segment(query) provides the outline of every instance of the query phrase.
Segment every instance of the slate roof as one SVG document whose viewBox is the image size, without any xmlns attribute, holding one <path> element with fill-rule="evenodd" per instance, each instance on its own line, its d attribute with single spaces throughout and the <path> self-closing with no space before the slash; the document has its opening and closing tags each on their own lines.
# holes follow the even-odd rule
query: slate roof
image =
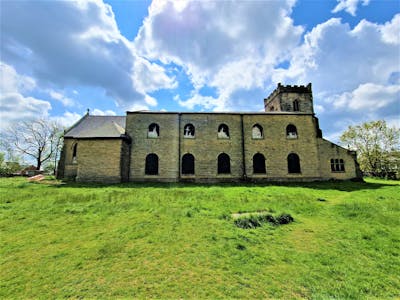
<svg viewBox="0 0 400 300">
<path fill-rule="evenodd" d="M 110 138 L 121 137 L 125 132 L 125 128 L 126 116 L 96 116 L 86 115 L 74 125 L 65 133 L 64 138 Z"/>
</svg>

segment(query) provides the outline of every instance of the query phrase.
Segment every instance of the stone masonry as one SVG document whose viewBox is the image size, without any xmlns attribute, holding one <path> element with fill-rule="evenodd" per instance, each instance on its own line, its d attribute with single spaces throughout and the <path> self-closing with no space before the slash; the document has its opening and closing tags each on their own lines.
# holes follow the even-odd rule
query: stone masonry
<svg viewBox="0 0 400 300">
<path fill-rule="evenodd" d="M 303 86 L 284 86 L 279 83 L 277 88 L 264 102 L 266 112 L 252 113 L 185 113 L 140 111 L 127 113 L 126 118 L 116 117 L 85 116 L 65 134 L 65 143 L 60 164 L 63 168 L 60 172 L 62 178 L 73 178 L 78 181 L 103 182 L 150 181 L 172 182 L 183 181 L 195 182 L 268 181 L 304 181 L 338 179 L 345 180 L 361 177 L 354 152 L 347 150 L 324 139 L 318 125 L 318 120 L 314 115 L 311 85 Z M 189 157 L 187 161 L 183 160 L 184 156 Z M 228 171 L 221 171 L 228 166 Z"/>
</svg>

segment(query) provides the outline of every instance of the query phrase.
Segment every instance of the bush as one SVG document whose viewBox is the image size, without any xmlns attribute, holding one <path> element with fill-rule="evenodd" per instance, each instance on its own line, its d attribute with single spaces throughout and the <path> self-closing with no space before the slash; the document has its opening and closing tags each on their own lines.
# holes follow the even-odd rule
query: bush
<svg viewBox="0 0 400 300">
<path fill-rule="evenodd" d="M 236 219 L 234 222 L 236 226 L 243 229 L 247 229 L 256 228 L 261 226 L 265 223 L 270 223 L 271 225 L 275 225 L 288 224 L 294 221 L 293 217 L 289 214 L 282 214 L 280 215 L 276 218 L 273 216 L 269 214 L 253 214 L 255 215 L 250 215 Z"/>
<path fill-rule="evenodd" d="M 280 214 L 282 215 L 278 216 L 276 220 L 277 220 L 278 224 L 288 224 L 294 221 L 293 217 L 289 214 Z"/>
</svg>

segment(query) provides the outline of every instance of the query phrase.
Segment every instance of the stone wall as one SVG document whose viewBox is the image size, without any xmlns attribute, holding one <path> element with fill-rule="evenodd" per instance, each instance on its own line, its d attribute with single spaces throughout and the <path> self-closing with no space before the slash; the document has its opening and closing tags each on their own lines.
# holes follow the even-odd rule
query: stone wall
<svg viewBox="0 0 400 300">
<path fill-rule="evenodd" d="M 311 115 L 291 114 L 262 114 L 258 115 L 244 115 L 245 159 L 246 157 L 246 173 L 248 178 L 258 179 L 291 180 L 298 180 L 302 178 L 314 179 L 320 176 L 319 168 L 318 151 L 316 140 L 316 130 Z M 253 174 L 253 156 L 257 153 L 262 153 L 266 159 L 266 174 Z M 287 158 L 290 153 L 295 153 L 299 156 L 300 160 L 301 173 L 292 174 L 288 173 L 288 169 Z M 254 124 L 260 124 L 264 130 L 264 135 L 263 139 L 252 139 L 251 130 Z M 286 128 L 290 123 L 296 126 L 298 135 L 297 138 L 291 139 L 286 136 Z"/>
<path fill-rule="evenodd" d="M 105 182 L 112 183 L 121 181 L 121 168 L 120 170 L 122 139 L 79 139 L 78 144 L 77 163 L 78 167 L 76 181 L 85 182 Z"/>
<path fill-rule="evenodd" d="M 358 176 L 358 168 L 355 155 L 356 156 L 355 152 L 348 150 L 326 140 L 322 139 L 318 139 L 319 154 L 320 158 L 320 163 L 321 177 L 324 179 L 334 179 L 343 180 L 355 178 Z M 331 159 L 343 159 L 344 163 L 345 171 L 331 171 Z"/>
<path fill-rule="evenodd" d="M 129 181 L 177 181 L 179 176 L 179 150 L 178 133 L 179 121 L 178 114 L 174 113 L 128 113 L 126 120 L 126 133 L 131 137 L 132 141 L 130 155 L 130 172 Z M 145 164 L 146 156 L 151 153 L 157 154 L 159 161 L 159 175 L 145 175 Z M 148 137 L 148 133 L 149 125 L 153 123 L 157 123 L 160 129 L 158 138 L 152 138 Z"/>
<path fill-rule="evenodd" d="M 63 153 L 64 165 L 64 171 L 63 178 L 73 180 L 75 180 L 77 173 L 77 160 L 74 161 L 72 155 L 73 157 L 73 148 L 77 141 L 76 139 L 64 139 Z M 79 147 L 78 149 L 78 155 L 79 153 Z"/>
<path fill-rule="evenodd" d="M 241 116 L 238 114 L 200 114 L 193 113 L 189 114 L 181 114 L 181 120 L 180 133 L 181 137 L 180 141 L 181 157 L 188 152 L 195 157 L 195 176 L 189 175 L 182 175 L 183 179 L 194 178 L 198 181 L 211 181 L 216 179 L 220 181 L 235 181 L 242 178 L 243 171 L 242 164 L 242 141 Z M 223 153 L 229 155 L 231 174 L 218 174 L 218 156 Z M 189 123 L 193 124 L 196 130 L 194 138 L 184 138 L 184 126 Z M 224 138 L 218 137 L 218 127 L 224 123 L 229 129 L 229 138 Z"/>
<path fill-rule="evenodd" d="M 209 182 L 251 180 L 257 181 L 280 180 L 315 180 L 323 178 L 332 178 L 329 164 L 322 175 L 320 159 L 326 148 L 319 143 L 318 130 L 313 115 L 301 113 L 275 113 L 244 114 L 214 113 L 210 114 L 202 113 L 143 113 L 129 113 L 127 119 L 127 133 L 132 139 L 130 158 L 130 181 L 190 181 Z M 146 156 L 151 153 L 155 153 L 159 159 L 159 175 L 145 175 L 145 168 Z M 181 175 L 181 158 L 188 153 L 195 157 L 195 175 Z M 231 174 L 218 174 L 218 156 L 223 152 L 230 156 Z M 256 153 L 260 153 L 266 158 L 266 174 L 254 174 L 253 163 L 253 158 Z M 288 157 L 289 153 L 295 153 L 300 157 L 301 173 L 288 173 Z M 155 138 L 148 137 L 149 125 L 153 123 L 159 124 L 159 136 Z M 252 137 L 252 130 L 255 123 L 263 127 L 263 136 L 260 140 Z M 286 128 L 289 123 L 297 127 L 297 138 L 287 138 Z M 221 124 L 227 125 L 229 129 L 229 138 L 222 138 L 218 136 L 218 129 Z M 188 138 L 184 136 L 184 129 L 186 124 L 192 124 L 195 128 L 195 136 Z M 354 168 L 349 167 L 346 171 L 346 175 L 337 174 L 338 178 L 342 177 L 351 178 L 355 177 Z"/>
</svg>

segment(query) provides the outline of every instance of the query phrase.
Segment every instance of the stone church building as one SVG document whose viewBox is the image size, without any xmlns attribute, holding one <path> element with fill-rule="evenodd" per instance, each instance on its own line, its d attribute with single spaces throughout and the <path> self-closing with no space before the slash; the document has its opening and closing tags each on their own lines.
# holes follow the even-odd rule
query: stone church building
<svg viewBox="0 0 400 300">
<path fill-rule="evenodd" d="M 307 181 L 336 179 L 343 180 L 361 177 L 356 158 L 356 154 L 324 139 L 314 112 L 311 83 L 306 86 L 284 86 L 279 84 L 269 97 L 264 100 L 265 112 L 239 113 L 241 112 L 224 113 L 128 111 L 126 116 L 93 116 L 88 113 L 65 133 L 63 149 L 59 163 L 59 178 L 72 179 L 83 182 L 129 182 L 151 181 L 174 182 L 180 181 L 197 182 L 266 181 Z"/>
</svg>

